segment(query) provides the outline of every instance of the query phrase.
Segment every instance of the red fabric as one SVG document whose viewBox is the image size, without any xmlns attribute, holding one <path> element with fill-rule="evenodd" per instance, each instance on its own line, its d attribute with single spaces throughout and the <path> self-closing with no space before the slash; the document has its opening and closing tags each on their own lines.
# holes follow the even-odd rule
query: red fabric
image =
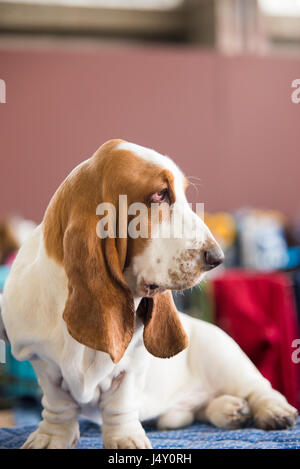
<svg viewBox="0 0 300 469">
<path fill-rule="evenodd" d="M 5 261 L 5 265 L 7 265 L 11 266 L 17 254 L 17 251 L 13 251 L 15 252 L 11 253 Z"/>
<path fill-rule="evenodd" d="M 216 312 L 216 323 L 230 335 L 236 341 L 258 368 L 265 378 L 269 380 L 273 387 L 285 395 L 289 403 L 299 408 L 299 397 L 298 392 L 299 382 L 297 365 L 292 361 L 291 356 L 293 352 L 292 343 L 295 338 L 299 338 L 298 325 L 296 317 L 293 294 L 289 279 L 286 275 L 279 273 L 254 273 L 242 271 L 228 271 L 224 276 L 213 280 Z"/>
</svg>

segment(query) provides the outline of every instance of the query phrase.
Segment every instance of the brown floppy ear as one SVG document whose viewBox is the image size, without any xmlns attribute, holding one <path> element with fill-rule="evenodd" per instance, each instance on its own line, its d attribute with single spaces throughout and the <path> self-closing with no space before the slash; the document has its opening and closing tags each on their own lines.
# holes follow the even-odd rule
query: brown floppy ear
<svg viewBox="0 0 300 469">
<path fill-rule="evenodd" d="M 144 320 L 144 344 L 148 351 L 153 355 L 160 358 L 169 358 L 184 350 L 188 345 L 188 338 L 181 324 L 179 316 L 170 291 L 161 294 L 157 294 L 154 298 L 143 298 L 138 309 L 137 314 Z"/>
<path fill-rule="evenodd" d="M 69 332 L 74 339 L 90 348 L 105 352 L 109 354 L 114 363 L 119 362 L 129 344 L 135 329 L 135 313 L 133 301 L 121 274 L 118 255 L 113 238 L 99 239 L 96 233 L 96 220 L 84 218 L 79 221 L 70 223 L 65 232 L 63 243 L 64 253 L 63 263 L 68 279 L 68 285 L 69 293 L 63 314 Z"/>
<path fill-rule="evenodd" d="M 9 225 L 9 221 L 7 220 L 0 220 L 0 264 L 2 264 L 11 253 L 19 249 L 19 245 L 13 234 Z"/>
<path fill-rule="evenodd" d="M 118 189 L 110 183 L 112 179 L 107 172 L 113 170 L 111 151 L 120 140 L 112 140 L 103 145 L 91 158 L 73 170 L 57 190 L 46 211 L 43 223 L 43 232 L 45 247 L 48 255 L 64 267 L 68 281 L 68 295 L 63 314 L 70 335 L 79 342 L 93 349 L 108 353 L 115 364 L 121 359 L 133 335 L 135 328 L 135 312 L 132 294 L 122 274 L 123 267 L 126 259 L 127 239 L 103 238 L 97 232 L 98 215 L 97 208 L 101 202 L 107 202 L 117 207 Z"/>
</svg>

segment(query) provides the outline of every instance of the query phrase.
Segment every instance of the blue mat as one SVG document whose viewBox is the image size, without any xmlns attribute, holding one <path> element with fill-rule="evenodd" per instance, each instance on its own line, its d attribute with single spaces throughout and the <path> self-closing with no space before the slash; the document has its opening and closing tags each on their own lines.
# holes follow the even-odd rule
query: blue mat
<svg viewBox="0 0 300 469">
<path fill-rule="evenodd" d="M 160 449 L 165 448 L 209 449 L 213 448 L 220 449 L 283 449 L 300 448 L 300 418 L 297 424 L 293 429 L 278 431 L 265 431 L 253 428 L 227 431 L 216 428 L 209 424 L 198 423 L 177 431 L 167 431 L 161 432 L 155 431 L 153 427 L 145 427 L 154 448 Z M 30 433 L 37 427 L 32 425 L 9 428 L 0 428 L 0 449 L 6 449 L 19 448 L 24 442 Z M 76 448 L 81 449 L 87 448 L 94 449 L 102 448 L 102 444 L 100 436 L 100 428 L 96 425 L 85 420 L 80 421 L 81 437 Z"/>
</svg>

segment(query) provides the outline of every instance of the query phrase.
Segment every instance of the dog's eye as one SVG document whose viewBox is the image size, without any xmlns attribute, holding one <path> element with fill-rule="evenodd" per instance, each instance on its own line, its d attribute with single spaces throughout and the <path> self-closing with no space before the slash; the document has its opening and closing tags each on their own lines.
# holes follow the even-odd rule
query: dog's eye
<svg viewBox="0 0 300 469">
<path fill-rule="evenodd" d="M 156 203 L 165 202 L 169 202 L 169 194 L 168 189 L 163 189 L 162 191 L 155 193 L 152 196 L 152 202 L 158 202 Z"/>
</svg>

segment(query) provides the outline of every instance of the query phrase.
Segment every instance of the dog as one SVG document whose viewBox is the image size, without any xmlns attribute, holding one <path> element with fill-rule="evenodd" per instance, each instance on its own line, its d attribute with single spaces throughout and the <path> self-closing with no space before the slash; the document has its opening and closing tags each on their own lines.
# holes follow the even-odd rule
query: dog
<svg viewBox="0 0 300 469">
<path fill-rule="evenodd" d="M 47 208 L 42 222 L 19 250 L 4 289 L 2 301 L 2 319 L 14 356 L 19 360 L 30 360 L 43 392 L 42 421 L 24 444 L 22 448 L 70 448 L 75 446 L 79 438 L 78 416 L 82 415 L 102 425 L 103 446 L 110 449 L 151 448 L 151 444 L 140 422 L 149 419 L 157 419 L 158 429 L 177 429 L 196 420 L 207 421 L 219 427 L 230 429 L 244 427 L 251 418 L 259 428 L 268 429 L 288 428 L 296 423 L 297 412 L 282 395 L 271 387 L 235 342 L 218 327 L 177 312 L 170 291 L 189 288 L 199 283 L 208 271 L 220 264 L 224 258 L 222 250 L 200 217 L 193 212 L 185 196 L 187 182 L 183 174 L 171 159 L 155 151 L 123 140 L 115 139 L 103 144 L 93 156 L 76 167 L 58 188 Z M 175 215 L 184 215 L 186 229 L 190 236 L 160 236 L 170 225 Z M 173 210 L 170 217 L 160 213 L 154 224 L 151 208 L 163 205 Z M 142 226 L 151 227 L 151 233 L 144 236 L 127 236 L 134 223 L 137 230 Z M 136 203 L 146 207 L 137 220 L 133 217 Z M 110 235 L 102 234 L 109 224 Z M 120 206 L 120 195 L 126 199 Z"/>
</svg>

